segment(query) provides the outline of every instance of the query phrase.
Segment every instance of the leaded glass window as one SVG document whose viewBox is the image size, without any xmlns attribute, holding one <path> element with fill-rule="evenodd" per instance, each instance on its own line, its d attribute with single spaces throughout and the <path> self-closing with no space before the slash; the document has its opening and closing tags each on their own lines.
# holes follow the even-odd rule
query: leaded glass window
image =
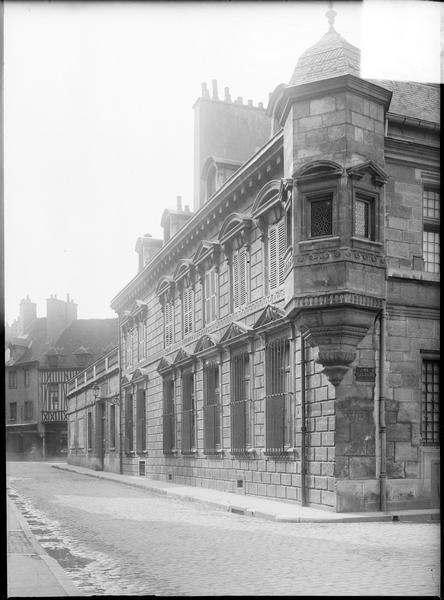
<svg viewBox="0 0 444 600">
<path fill-rule="evenodd" d="M 332 235 L 332 196 L 329 194 L 322 197 L 317 198 L 310 201 L 310 237 L 318 237 Z"/>
<path fill-rule="evenodd" d="M 433 189 L 423 189 L 423 218 L 424 222 L 423 235 L 423 252 L 424 268 L 426 272 L 436 273 L 440 273 L 440 233 L 439 229 L 440 221 L 440 194 L 439 190 Z"/>
</svg>

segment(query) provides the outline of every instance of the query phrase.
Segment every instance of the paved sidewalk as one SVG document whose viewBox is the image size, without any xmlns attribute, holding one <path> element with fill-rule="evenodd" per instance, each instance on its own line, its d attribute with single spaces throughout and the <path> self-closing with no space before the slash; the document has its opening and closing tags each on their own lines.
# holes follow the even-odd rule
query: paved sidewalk
<svg viewBox="0 0 444 600">
<path fill-rule="evenodd" d="M 143 489 L 177 499 L 200 502 L 238 514 L 282 522 L 307 523 L 305 522 L 322 523 L 388 521 L 439 521 L 439 509 L 409 510 L 390 511 L 386 512 L 340 513 L 303 506 L 287 501 L 272 500 L 256 496 L 241 494 L 237 494 L 193 486 L 186 486 L 168 482 L 149 479 L 145 477 L 130 476 L 88 469 L 63 463 L 52 464 L 53 468 L 111 481 Z"/>
<path fill-rule="evenodd" d="M 7 590 L 8 597 L 46 597 L 83 596 L 82 592 L 74 586 L 56 560 L 49 556 L 37 541 L 25 520 L 10 498 L 7 497 L 7 541 L 8 545 L 7 564 Z"/>
</svg>

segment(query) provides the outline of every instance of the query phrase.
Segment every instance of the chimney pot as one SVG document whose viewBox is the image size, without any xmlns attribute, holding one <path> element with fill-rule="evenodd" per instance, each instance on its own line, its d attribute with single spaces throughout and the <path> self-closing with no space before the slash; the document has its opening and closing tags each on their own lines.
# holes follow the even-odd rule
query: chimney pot
<svg viewBox="0 0 444 600">
<path fill-rule="evenodd" d="M 218 100 L 218 93 L 217 84 L 217 80 L 212 80 L 212 99 L 214 100 Z"/>
<path fill-rule="evenodd" d="M 182 210 L 182 198 L 179 194 L 179 196 L 177 196 L 177 210 Z"/>
<path fill-rule="evenodd" d="M 236 103 L 239 104 L 243 104 L 243 98 L 239 96 L 238 96 L 236 100 Z"/>
<path fill-rule="evenodd" d="M 258 105 L 258 107 L 262 109 L 264 108 L 263 103 L 264 102 L 259 102 Z"/>
<path fill-rule="evenodd" d="M 209 98 L 209 93 L 206 81 L 201 84 L 202 96 L 202 97 L 207 98 Z"/>
<path fill-rule="evenodd" d="M 190 208 L 189 205 L 185 205 L 185 212 L 190 212 Z"/>
</svg>

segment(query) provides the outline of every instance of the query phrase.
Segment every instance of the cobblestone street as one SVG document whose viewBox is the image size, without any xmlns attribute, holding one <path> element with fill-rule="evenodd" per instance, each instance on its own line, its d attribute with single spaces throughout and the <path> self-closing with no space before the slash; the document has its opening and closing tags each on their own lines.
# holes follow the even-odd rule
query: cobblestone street
<svg viewBox="0 0 444 600">
<path fill-rule="evenodd" d="M 9 494 L 24 515 L 37 538 L 47 551 L 60 562 L 76 585 L 86 594 L 234 595 L 439 595 L 439 523 L 349 523 L 329 524 L 307 523 L 292 524 L 272 522 L 228 513 L 196 503 L 174 500 L 123 485 L 53 469 L 48 463 L 16 463 L 7 465 Z"/>
</svg>

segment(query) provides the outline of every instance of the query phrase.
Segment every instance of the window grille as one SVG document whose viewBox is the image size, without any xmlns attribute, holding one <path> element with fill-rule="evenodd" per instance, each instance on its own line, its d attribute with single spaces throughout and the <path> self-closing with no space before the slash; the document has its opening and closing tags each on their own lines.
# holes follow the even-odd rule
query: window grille
<svg viewBox="0 0 444 600">
<path fill-rule="evenodd" d="M 439 229 L 440 225 L 440 194 L 439 190 L 433 189 L 423 189 L 423 220 L 424 224 L 423 235 L 423 250 L 424 268 L 426 272 L 440 273 L 440 233 Z"/>
<path fill-rule="evenodd" d="M 182 300 L 183 322 L 183 336 L 187 335 L 193 331 L 193 308 L 194 310 L 193 301 L 193 289 L 191 287 L 184 289 Z"/>
<path fill-rule="evenodd" d="M 205 273 L 204 291 L 205 297 L 205 320 L 206 324 L 213 322 L 217 316 L 216 309 L 217 311 L 216 299 L 217 301 L 217 285 L 216 281 L 217 275 L 216 270 L 214 267 Z"/>
<path fill-rule="evenodd" d="M 146 411 L 145 394 L 145 390 L 141 389 L 136 391 L 136 448 L 137 452 L 144 452 L 146 449 Z"/>
<path fill-rule="evenodd" d="M 332 235 L 332 197 L 330 194 L 321 198 L 317 198 L 310 201 L 310 237 L 318 237 Z"/>
<path fill-rule="evenodd" d="M 234 454 L 243 454 L 247 452 L 248 436 L 248 420 L 250 395 L 249 394 L 250 373 L 249 356 L 247 352 L 233 356 L 231 360 L 231 386 L 232 402 L 230 403 L 231 425 L 231 452 Z"/>
<path fill-rule="evenodd" d="M 129 452 L 133 450 L 133 397 L 131 393 L 127 393 L 125 397 L 125 451 Z"/>
<path fill-rule="evenodd" d="M 111 448 L 115 448 L 116 444 L 116 407 L 113 403 L 110 407 L 110 446 Z"/>
<path fill-rule="evenodd" d="M 429 445 L 439 445 L 439 360 L 424 360 L 422 367 L 422 430 L 421 434 L 423 443 Z"/>
<path fill-rule="evenodd" d="M 266 453 L 273 455 L 281 455 L 285 453 L 285 449 L 290 445 L 289 435 L 290 429 L 290 407 L 291 395 L 289 392 L 289 378 L 290 374 L 289 351 L 289 341 L 284 339 L 279 339 L 266 344 Z"/>
<path fill-rule="evenodd" d="M 173 329 L 174 307 L 173 302 L 166 302 L 164 306 L 164 340 L 165 348 L 173 343 Z"/>
<path fill-rule="evenodd" d="M 269 277 L 270 291 L 274 290 L 284 283 L 284 259 L 286 251 L 286 224 L 284 218 L 280 222 L 274 225 L 269 228 L 268 242 L 269 258 Z"/>
<path fill-rule="evenodd" d="M 182 453 L 189 453 L 194 449 L 195 443 L 195 424 L 194 389 L 194 374 L 189 372 L 183 374 L 182 379 Z"/>
<path fill-rule="evenodd" d="M 234 309 L 237 309 L 245 305 L 247 301 L 247 252 L 245 247 L 233 251 L 232 262 L 232 276 L 233 274 L 232 282 L 233 304 Z"/>
<path fill-rule="evenodd" d="M 163 453 L 168 454 L 172 452 L 175 446 L 175 425 L 174 402 L 174 392 L 175 388 L 174 381 L 171 377 L 164 379 L 163 386 Z"/>
<path fill-rule="evenodd" d="M 219 368 L 218 364 L 214 362 L 210 362 L 205 365 L 203 373 L 204 377 L 204 454 L 213 454 L 217 452 L 220 447 L 220 399 L 219 376 Z"/>
</svg>

